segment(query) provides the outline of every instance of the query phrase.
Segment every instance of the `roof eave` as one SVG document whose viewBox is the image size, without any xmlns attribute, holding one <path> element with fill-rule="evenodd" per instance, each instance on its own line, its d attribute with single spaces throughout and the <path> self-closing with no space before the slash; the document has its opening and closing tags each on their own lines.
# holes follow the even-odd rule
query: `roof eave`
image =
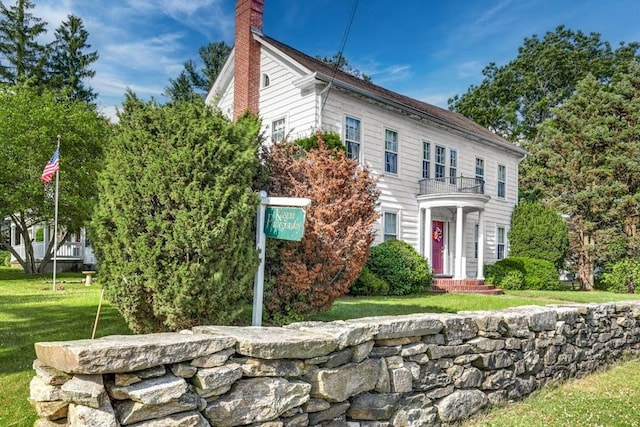
<svg viewBox="0 0 640 427">
<path fill-rule="evenodd" d="M 528 152 L 508 142 L 504 142 L 497 139 L 490 139 L 480 134 L 476 133 L 447 121 L 441 119 L 416 108 L 400 103 L 340 80 L 334 79 L 327 75 L 316 71 L 315 78 L 325 83 L 329 83 L 347 90 L 364 96 L 407 112 L 422 117 L 447 128 L 454 129 L 468 136 L 471 136 L 480 141 L 488 143 L 513 152 L 523 157 L 528 154 Z"/>
</svg>

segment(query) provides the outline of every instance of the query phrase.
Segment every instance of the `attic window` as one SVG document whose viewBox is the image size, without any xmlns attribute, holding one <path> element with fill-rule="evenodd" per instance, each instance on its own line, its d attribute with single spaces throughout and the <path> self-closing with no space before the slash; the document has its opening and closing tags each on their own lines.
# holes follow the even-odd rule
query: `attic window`
<svg viewBox="0 0 640 427">
<path fill-rule="evenodd" d="M 263 74 L 262 79 L 263 83 L 263 87 L 268 87 L 270 84 L 270 79 L 268 75 L 267 74 Z"/>
</svg>

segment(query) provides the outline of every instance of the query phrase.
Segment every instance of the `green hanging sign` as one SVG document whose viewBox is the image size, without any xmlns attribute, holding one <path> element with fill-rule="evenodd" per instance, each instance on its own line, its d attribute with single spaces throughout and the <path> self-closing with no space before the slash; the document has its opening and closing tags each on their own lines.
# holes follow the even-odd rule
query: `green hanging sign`
<svg viewBox="0 0 640 427">
<path fill-rule="evenodd" d="M 304 229 L 306 213 L 305 209 L 301 208 L 291 207 L 267 206 L 265 213 L 265 221 L 264 230 L 266 237 L 285 240 L 300 241 L 304 234 Z"/>
</svg>

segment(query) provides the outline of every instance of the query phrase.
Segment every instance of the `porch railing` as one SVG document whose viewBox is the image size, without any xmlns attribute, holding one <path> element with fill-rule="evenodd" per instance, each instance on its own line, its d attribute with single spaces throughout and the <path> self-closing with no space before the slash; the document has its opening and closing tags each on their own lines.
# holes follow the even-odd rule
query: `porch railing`
<svg viewBox="0 0 640 427">
<path fill-rule="evenodd" d="M 452 177 L 446 178 L 423 179 L 419 181 L 420 195 L 435 194 L 450 194 L 461 193 L 484 194 L 484 180 L 479 178 L 457 177 Z"/>
</svg>

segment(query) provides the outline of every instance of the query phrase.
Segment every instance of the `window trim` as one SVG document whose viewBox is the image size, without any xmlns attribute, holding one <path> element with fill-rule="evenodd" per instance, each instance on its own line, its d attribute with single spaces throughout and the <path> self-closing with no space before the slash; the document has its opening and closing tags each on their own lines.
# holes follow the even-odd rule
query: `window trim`
<svg viewBox="0 0 640 427">
<path fill-rule="evenodd" d="M 506 199 L 506 185 L 507 169 L 506 165 L 498 164 L 497 167 L 497 180 L 496 193 L 498 198 L 502 200 Z M 502 167 L 504 172 L 504 176 L 500 179 L 501 178 L 500 173 Z M 500 194 L 502 191 L 502 195 Z"/>
<path fill-rule="evenodd" d="M 440 145 L 436 145 L 435 148 L 434 165 L 435 163 L 434 178 L 437 179 L 446 180 L 446 147 Z M 440 149 L 442 149 L 442 162 L 437 161 L 439 160 L 438 151 Z M 438 168 L 440 165 L 442 168 L 442 176 L 438 176 Z"/>
<path fill-rule="evenodd" d="M 504 259 L 508 257 L 507 248 L 508 248 L 507 237 L 507 230 L 506 226 L 502 225 L 496 225 L 496 234 L 495 238 L 496 244 L 496 260 Z M 502 241 L 499 241 L 500 234 L 500 230 L 502 230 Z M 502 246 L 502 257 L 500 257 L 500 246 Z"/>
<path fill-rule="evenodd" d="M 271 121 L 271 139 L 272 143 L 280 142 L 281 141 L 285 139 L 286 135 L 286 117 L 282 117 Z M 282 122 L 282 138 L 276 140 L 274 137 L 275 131 L 275 124 L 280 122 Z"/>
<path fill-rule="evenodd" d="M 398 156 L 399 148 L 399 133 L 393 129 L 385 127 L 384 146 L 384 170 L 386 174 L 399 175 L 399 154 Z M 387 161 L 387 156 L 390 155 L 395 159 L 394 165 L 396 170 L 388 170 L 388 166 L 390 166 L 390 162 Z M 390 142 L 395 144 L 395 151 L 388 149 L 388 143 Z M 387 136 L 390 134 L 395 135 L 395 141 L 388 141 Z"/>
<path fill-rule="evenodd" d="M 344 115 L 344 139 L 345 149 L 347 154 L 347 158 L 352 158 L 360 162 L 362 157 L 362 137 L 363 133 L 362 126 L 362 120 L 354 116 L 348 115 Z M 347 121 L 350 119 L 356 121 L 358 124 L 358 140 L 348 138 L 348 130 Z M 358 149 L 357 156 L 353 156 L 349 155 L 349 143 L 356 144 Z"/>
<path fill-rule="evenodd" d="M 474 226 L 474 259 L 478 259 L 479 249 L 479 224 L 476 223 Z"/>
<path fill-rule="evenodd" d="M 458 166 L 457 168 L 458 162 L 457 149 L 453 149 L 449 148 L 449 184 L 457 184 L 457 174 Z"/>
<path fill-rule="evenodd" d="M 422 179 L 430 179 L 431 173 L 430 174 L 431 158 L 431 141 L 424 139 L 422 141 L 422 153 L 423 151 L 422 160 Z"/>
<path fill-rule="evenodd" d="M 398 240 L 400 233 L 400 212 L 396 210 L 390 209 L 383 209 L 381 213 L 382 213 L 381 217 L 382 221 L 382 240 L 383 242 L 394 239 Z M 387 223 L 386 218 L 387 214 L 395 216 L 395 234 L 387 233 L 386 226 Z M 387 236 L 393 237 L 387 240 Z"/>
</svg>

